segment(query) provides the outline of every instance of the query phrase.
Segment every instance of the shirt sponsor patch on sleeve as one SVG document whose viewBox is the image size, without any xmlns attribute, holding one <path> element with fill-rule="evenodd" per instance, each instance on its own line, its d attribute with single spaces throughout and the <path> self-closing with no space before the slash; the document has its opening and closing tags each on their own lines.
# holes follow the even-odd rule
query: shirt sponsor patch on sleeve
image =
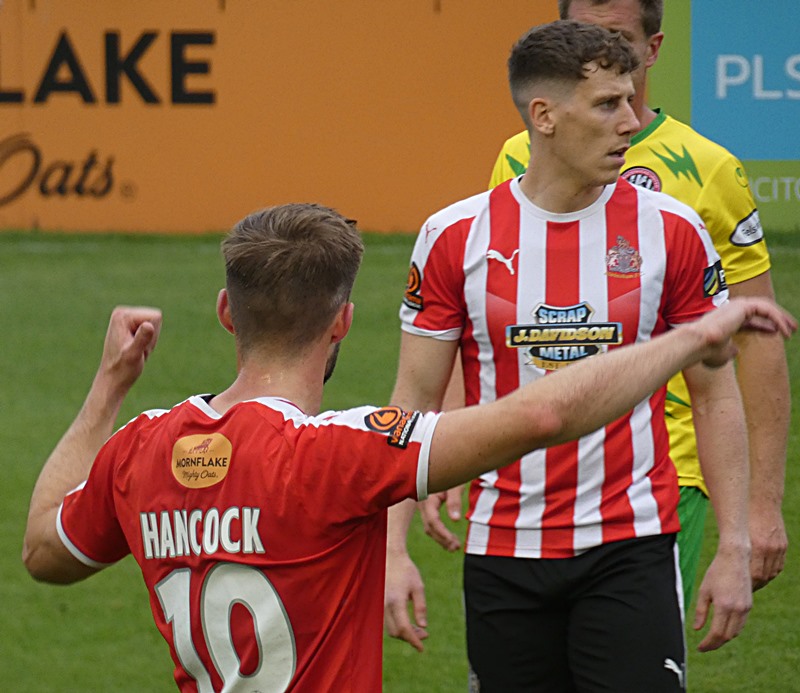
<svg viewBox="0 0 800 693">
<path fill-rule="evenodd" d="M 421 283 L 421 273 L 416 263 L 412 263 L 408 275 L 407 283 L 403 299 L 404 305 L 413 310 L 420 311 L 423 309 L 423 299 L 420 293 Z"/>
<path fill-rule="evenodd" d="M 739 222 L 730 237 L 731 243 L 736 246 L 743 247 L 754 245 L 764 239 L 764 234 L 759 215 L 758 210 L 754 209 L 749 215 Z"/>
<path fill-rule="evenodd" d="M 725 272 L 719 259 L 715 264 L 704 269 L 703 280 L 703 292 L 705 297 L 712 297 L 727 289 L 727 285 L 725 279 Z"/>
<path fill-rule="evenodd" d="M 370 412 L 365 418 L 365 424 L 369 429 L 386 435 L 388 444 L 395 447 L 406 448 L 414 428 L 420 416 L 419 411 L 407 412 L 396 406 L 388 406 Z"/>
</svg>

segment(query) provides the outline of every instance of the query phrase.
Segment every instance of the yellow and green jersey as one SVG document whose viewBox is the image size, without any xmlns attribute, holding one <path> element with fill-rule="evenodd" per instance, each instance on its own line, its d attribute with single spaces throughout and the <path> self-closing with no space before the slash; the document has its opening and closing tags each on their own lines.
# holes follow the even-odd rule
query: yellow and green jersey
<svg viewBox="0 0 800 693">
<path fill-rule="evenodd" d="M 690 127 L 660 112 L 651 124 L 633 137 L 620 175 L 632 183 L 666 193 L 693 208 L 702 218 L 721 258 L 727 283 L 736 284 L 760 275 L 769 269 L 770 262 L 758 213 L 746 174 L 740 161 L 724 148 L 702 136 Z M 688 390 L 683 377 L 679 374 L 668 383 L 666 414 L 670 439 L 670 454 L 677 468 L 680 485 L 695 486 L 707 493 L 698 462 Z M 492 172 L 490 187 L 525 173 L 530 157 L 530 141 L 528 132 L 524 131 L 508 139 L 501 150 Z"/>
</svg>

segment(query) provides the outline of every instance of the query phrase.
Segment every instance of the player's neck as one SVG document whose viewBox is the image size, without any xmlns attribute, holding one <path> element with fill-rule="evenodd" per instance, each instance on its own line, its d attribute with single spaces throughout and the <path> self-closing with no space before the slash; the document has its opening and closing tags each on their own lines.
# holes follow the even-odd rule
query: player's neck
<svg viewBox="0 0 800 693">
<path fill-rule="evenodd" d="M 638 132 L 640 132 L 648 127 L 653 121 L 657 117 L 658 113 L 643 102 L 640 104 L 635 104 L 634 110 L 639 121 L 640 125 Z"/>
<path fill-rule="evenodd" d="M 270 360 L 253 358 L 246 360 L 240 365 L 236 380 L 224 391 L 211 400 L 210 406 L 221 414 L 239 402 L 266 397 L 278 397 L 290 401 L 307 414 L 315 414 L 319 412 L 322 399 L 325 364 L 324 360 L 319 364 L 313 363 L 313 359 L 295 358 L 291 360 L 286 359 Z"/>
<path fill-rule="evenodd" d="M 559 214 L 575 212 L 586 208 L 598 199 L 604 189 L 605 185 L 589 185 L 579 181 L 570 179 L 569 176 L 542 175 L 545 166 L 540 166 L 538 159 L 535 166 L 530 166 L 520 181 L 520 189 L 526 197 L 538 207 L 548 212 Z"/>
</svg>

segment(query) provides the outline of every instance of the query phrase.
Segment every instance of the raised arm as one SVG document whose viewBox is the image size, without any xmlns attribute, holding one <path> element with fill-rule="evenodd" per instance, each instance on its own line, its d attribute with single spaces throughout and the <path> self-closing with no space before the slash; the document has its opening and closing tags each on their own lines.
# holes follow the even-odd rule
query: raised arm
<svg viewBox="0 0 800 693">
<path fill-rule="evenodd" d="M 161 313 L 157 309 L 121 306 L 115 309 L 111 315 L 100 364 L 88 394 L 80 411 L 45 463 L 33 491 L 24 540 L 22 557 L 28 571 L 37 579 L 53 582 L 67 583 L 82 579 L 96 571 L 75 559 L 59 538 L 56 527 L 57 512 L 65 495 L 86 480 L 96 455 L 111 433 L 124 398 L 143 370 L 145 361 L 156 345 L 161 325 Z"/>
</svg>

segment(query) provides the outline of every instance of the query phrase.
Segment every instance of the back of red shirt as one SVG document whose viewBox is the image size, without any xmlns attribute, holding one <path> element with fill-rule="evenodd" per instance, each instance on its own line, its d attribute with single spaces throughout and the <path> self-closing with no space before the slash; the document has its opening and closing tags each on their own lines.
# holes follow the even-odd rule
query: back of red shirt
<svg viewBox="0 0 800 693">
<path fill-rule="evenodd" d="M 405 498 L 423 498 L 427 493 L 428 448 L 437 417 L 369 407 L 308 417 L 287 401 L 272 398 L 240 403 L 221 416 L 200 397 L 193 397 L 169 411 L 146 412 L 116 433 L 99 453 L 87 483 L 66 497 L 59 515 L 59 534 L 77 559 L 99 568 L 132 553 L 142 569 L 157 626 L 169 644 L 176 664 L 175 678 L 182 691 L 380 691 L 381 681 L 383 594 L 387 507 Z"/>
</svg>

